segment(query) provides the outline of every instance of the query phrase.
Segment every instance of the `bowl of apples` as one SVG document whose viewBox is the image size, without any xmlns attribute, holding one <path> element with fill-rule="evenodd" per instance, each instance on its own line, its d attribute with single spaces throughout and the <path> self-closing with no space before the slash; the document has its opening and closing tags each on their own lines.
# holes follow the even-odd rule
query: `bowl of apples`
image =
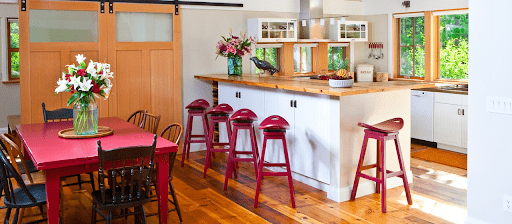
<svg viewBox="0 0 512 224">
<path fill-rule="evenodd" d="M 348 72 L 344 69 L 341 69 L 334 75 L 329 76 L 329 86 L 339 88 L 337 87 L 345 88 L 352 87 L 354 83 L 354 80 L 350 73 Z"/>
</svg>

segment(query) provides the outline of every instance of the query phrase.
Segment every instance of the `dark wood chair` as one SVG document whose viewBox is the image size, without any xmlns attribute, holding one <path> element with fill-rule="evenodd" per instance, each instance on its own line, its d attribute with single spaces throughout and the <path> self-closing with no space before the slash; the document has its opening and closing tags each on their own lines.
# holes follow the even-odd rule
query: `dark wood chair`
<svg viewBox="0 0 512 224">
<path fill-rule="evenodd" d="M 133 124 L 142 128 L 144 128 L 145 121 L 146 117 L 147 110 L 138 110 L 128 117 L 127 121 Z"/>
<path fill-rule="evenodd" d="M 148 113 L 146 113 L 146 117 L 144 122 L 144 126 L 142 128 L 154 134 L 157 134 L 157 132 L 161 115 L 156 115 Z"/>
<path fill-rule="evenodd" d="M 46 204 L 46 197 L 45 184 L 34 184 L 27 186 L 21 177 L 15 169 L 3 151 L 8 148 L 0 141 L 0 146 L 3 150 L 0 150 L 0 191 L 5 191 L 4 202 L 7 208 L 4 220 L 4 224 L 8 223 L 11 216 L 12 209 L 15 209 L 15 212 L 12 224 L 17 223 L 20 216 L 20 210 L 38 206 L 44 219 L 36 221 L 45 221 L 43 206 Z M 13 184 L 13 178 L 16 183 L 17 184 Z M 14 189 L 14 186 L 19 186 L 18 188 Z"/>
<path fill-rule="evenodd" d="M 66 108 L 62 108 L 55 110 L 52 111 L 46 110 L 44 101 L 42 104 L 43 115 L 45 124 L 46 123 L 51 122 L 73 120 L 73 109 Z"/>
<path fill-rule="evenodd" d="M 118 148 L 106 151 L 102 149 L 100 139 L 98 143 L 99 169 L 98 174 L 99 190 L 91 192 L 93 200 L 92 217 L 92 223 L 106 220 L 107 224 L 111 223 L 113 219 L 123 217 L 130 215 L 137 215 L 143 223 L 146 223 L 145 217 L 145 213 L 143 205 L 151 201 L 149 191 L 145 191 L 153 182 L 153 176 L 155 175 L 154 154 L 155 156 L 156 140 L 157 136 L 155 134 L 153 144 L 149 146 L 138 146 Z M 113 210 L 124 210 L 125 213 L 113 216 Z M 96 220 L 96 213 L 98 213 L 105 219 L 101 220 Z M 134 207 L 134 212 L 127 212 L 130 207 Z M 122 166 L 118 168 L 112 167 L 114 163 Z M 106 215 L 100 210 L 108 210 Z M 105 180 L 109 181 L 107 188 Z"/>
<path fill-rule="evenodd" d="M 73 120 L 73 109 L 65 108 L 61 108 L 56 110 L 50 111 L 45 109 L 45 104 L 44 102 L 42 103 L 43 115 L 45 123 L 52 122 L 54 122 L 66 120 Z M 92 173 L 88 173 L 90 179 L 89 181 L 83 180 L 82 179 L 80 174 L 67 176 L 64 178 L 73 177 L 77 177 L 77 182 L 63 185 L 61 186 L 68 186 L 79 185 L 80 190 L 82 188 L 82 184 L 87 183 L 91 183 L 93 192 L 95 189 L 94 179 Z"/>
<path fill-rule="evenodd" d="M 35 166 L 31 160 L 25 161 L 22 153 L 20 148 L 21 142 L 19 142 L 19 139 L 11 135 L 3 133 L 1 136 L 2 140 L 7 143 L 6 150 L 10 160 L 14 168 L 20 176 L 25 173 L 27 177 L 32 185 L 34 182 L 31 173 L 39 172 L 38 171 Z M 19 160 L 19 162 L 16 161 Z"/>
</svg>

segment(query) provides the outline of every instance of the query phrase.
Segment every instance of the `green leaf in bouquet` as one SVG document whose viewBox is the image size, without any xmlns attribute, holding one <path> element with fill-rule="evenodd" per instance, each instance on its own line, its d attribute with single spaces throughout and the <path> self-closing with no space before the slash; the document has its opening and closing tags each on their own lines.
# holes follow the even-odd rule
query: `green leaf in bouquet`
<svg viewBox="0 0 512 224">
<path fill-rule="evenodd" d="M 69 99 L 67 103 L 67 107 L 68 106 L 74 103 L 80 95 L 80 94 L 81 93 L 77 92 L 73 94 Z"/>
</svg>

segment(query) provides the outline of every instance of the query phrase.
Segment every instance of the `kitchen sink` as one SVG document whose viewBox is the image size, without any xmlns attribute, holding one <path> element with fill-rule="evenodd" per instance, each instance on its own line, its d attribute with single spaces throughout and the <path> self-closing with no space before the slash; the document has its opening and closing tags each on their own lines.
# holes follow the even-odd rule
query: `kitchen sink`
<svg viewBox="0 0 512 224">
<path fill-rule="evenodd" d="M 468 84 L 456 84 L 458 85 L 453 85 L 438 87 L 439 89 L 447 91 L 460 91 L 467 92 L 468 90 Z"/>
</svg>

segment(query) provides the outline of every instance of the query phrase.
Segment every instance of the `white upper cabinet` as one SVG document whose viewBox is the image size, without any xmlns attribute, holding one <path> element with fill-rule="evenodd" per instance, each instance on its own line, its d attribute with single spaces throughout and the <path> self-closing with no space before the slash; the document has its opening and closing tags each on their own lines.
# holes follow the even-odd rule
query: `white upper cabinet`
<svg viewBox="0 0 512 224">
<path fill-rule="evenodd" d="M 337 19 L 334 24 L 335 25 L 330 25 L 330 39 L 334 41 L 345 42 L 355 41 L 356 42 L 368 42 L 368 21 L 347 21 L 343 24 Z"/>
<path fill-rule="evenodd" d="M 248 18 L 248 35 L 255 37 L 257 42 L 293 42 L 297 41 L 297 19 L 268 18 Z"/>
</svg>

